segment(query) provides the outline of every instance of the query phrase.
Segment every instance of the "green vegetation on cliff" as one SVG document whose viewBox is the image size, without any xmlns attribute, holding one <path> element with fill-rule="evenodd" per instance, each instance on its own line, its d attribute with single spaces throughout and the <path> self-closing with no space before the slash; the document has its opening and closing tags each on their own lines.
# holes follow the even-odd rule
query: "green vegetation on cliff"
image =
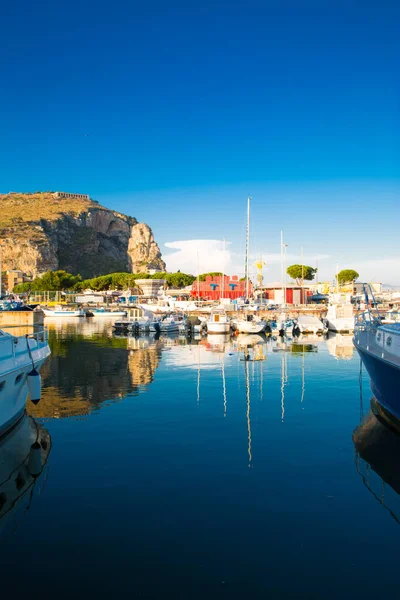
<svg viewBox="0 0 400 600">
<path fill-rule="evenodd" d="M 113 290 L 115 289 L 120 290 L 134 288 L 136 279 L 165 279 L 169 288 L 181 288 L 192 284 L 195 279 L 194 276 L 180 272 L 174 273 L 158 272 L 152 275 L 145 273 L 133 273 L 119 272 L 83 280 L 80 275 L 73 275 L 63 270 L 49 271 L 42 276 L 36 278 L 32 281 L 16 285 L 13 291 L 17 293 L 30 292 L 75 290 L 76 291 L 91 289 L 97 291 Z"/>
</svg>

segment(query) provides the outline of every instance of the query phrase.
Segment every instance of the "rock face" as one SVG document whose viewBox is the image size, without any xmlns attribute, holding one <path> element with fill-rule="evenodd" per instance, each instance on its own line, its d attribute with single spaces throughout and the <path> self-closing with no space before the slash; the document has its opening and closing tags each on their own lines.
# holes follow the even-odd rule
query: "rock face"
<svg viewBox="0 0 400 600">
<path fill-rule="evenodd" d="M 165 264 L 162 259 L 160 250 L 148 225 L 144 223 L 138 223 L 136 219 L 106 208 L 91 200 L 73 199 L 55 199 L 51 193 L 39 193 L 35 194 L 14 194 L 0 195 L 0 234 L 3 259 L 3 270 L 18 269 L 29 275 L 35 276 L 48 270 L 64 269 L 74 274 L 80 273 L 84 278 L 115 272 L 146 272 L 151 268 L 165 270 Z"/>
</svg>

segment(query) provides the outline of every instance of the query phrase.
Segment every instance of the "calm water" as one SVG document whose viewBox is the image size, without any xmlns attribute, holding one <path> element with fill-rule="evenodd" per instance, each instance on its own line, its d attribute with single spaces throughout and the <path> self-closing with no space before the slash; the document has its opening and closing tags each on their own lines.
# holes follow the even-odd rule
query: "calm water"
<svg viewBox="0 0 400 600">
<path fill-rule="evenodd" d="M 44 393 L 41 403 L 28 411 L 51 436 L 52 446 L 44 471 L 30 490 L 1 525 L 3 589 L 51 597 L 59 595 L 155 598 L 329 598 L 378 597 L 383 591 L 397 595 L 398 550 L 400 507 L 397 481 L 400 454 L 399 441 L 369 414 L 371 396 L 367 378 L 363 374 L 360 399 L 360 364 L 348 338 L 311 339 L 285 345 L 271 339 L 238 337 L 228 343 L 215 338 L 188 343 L 179 338 L 159 339 L 113 337 L 110 323 L 87 321 L 51 325 L 52 356 L 43 368 Z"/>
</svg>

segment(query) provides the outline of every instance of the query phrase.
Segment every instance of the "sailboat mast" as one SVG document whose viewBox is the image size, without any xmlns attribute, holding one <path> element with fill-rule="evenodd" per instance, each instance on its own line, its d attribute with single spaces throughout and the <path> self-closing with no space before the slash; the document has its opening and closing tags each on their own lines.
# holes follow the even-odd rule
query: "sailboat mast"
<svg viewBox="0 0 400 600">
<path fill-rule="evenodd" d="M 245 299 L 247 300 L 249 296 L 249 249 L 250 227 L 250 197 L 248 197 L 247 208 L 247 217 L 246 240 L 246 245 L 245 268 Z"/>
<path fill-rule="evenodd" d="M 200 281 L 199 276 L 200 278 L 199 255 L 199 250 L 197 247 L 197 298 L 199 301 L 200 293 Z"/>
<path fill-rule="evenodd" d="M 220 299 L 222 298 L 223 300 L 224 296 L 224 280 L 225 276 L 224 272 L 225 268 L 225 237 L 223 240 L 223 266 L 222 273 L 221 284 L 220 291 L 221 289 Z"/>
</svg>

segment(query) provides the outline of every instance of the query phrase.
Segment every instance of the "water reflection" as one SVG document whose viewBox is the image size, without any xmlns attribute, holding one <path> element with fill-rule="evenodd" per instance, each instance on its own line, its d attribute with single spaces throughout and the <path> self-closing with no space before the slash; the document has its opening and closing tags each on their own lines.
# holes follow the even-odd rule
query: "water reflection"
<svg viewBox="0 0 400 600">
<path fill-rule="evenodd" d="M 348 360 L 353 358 L 354 348 L 352 335 L 345 335 L 337 333 L 330 333 L 326 341 L 329 353 L 333 356 L 338 359 Z"/>
<path fill-rule="evenodd" d="M 52 353 L 42 369 L 43 392 L 41 402 L 34 407 L 30 402 L 27 408 L 32 417 L 55 418 L 85 416 L 106 401 L 118 401 L 126 397 L 127 393 L 138 394 L 141 387 L 151 384 L 161 356 L 160 342 L 154 339 L 137 339 L 133 337 L 127 338 L 113 336 L 110 322 L 76 319 L 72 322 L 51 323 L 49 327 L 49 341 Z"/>
<path fill-rule="evenodd" d="M 371 410 L 362 420 L 360 424 L 353 432 L 353 441 L 356 452 L 355 462 L 357 470 L 368 490 L 379 503 L 388 510 L 392 517 L 400 524 L 400 472 L 399 468 L 400 462 L 400 436 L 380 419 L 374 399 L 371 402 Z"/>
<path fill-rule="evenodd" d="M 51 448 L 51 439 L 47 430 L 33 419 L 25 414 L 20 422 L 5 436 L 0 440 L 0 534 L 4 536 L 14 532 L 29 509 L 36 492 L 40 492 L 44 484 L 42 475 L 46 465 Z"/>
</svg>

